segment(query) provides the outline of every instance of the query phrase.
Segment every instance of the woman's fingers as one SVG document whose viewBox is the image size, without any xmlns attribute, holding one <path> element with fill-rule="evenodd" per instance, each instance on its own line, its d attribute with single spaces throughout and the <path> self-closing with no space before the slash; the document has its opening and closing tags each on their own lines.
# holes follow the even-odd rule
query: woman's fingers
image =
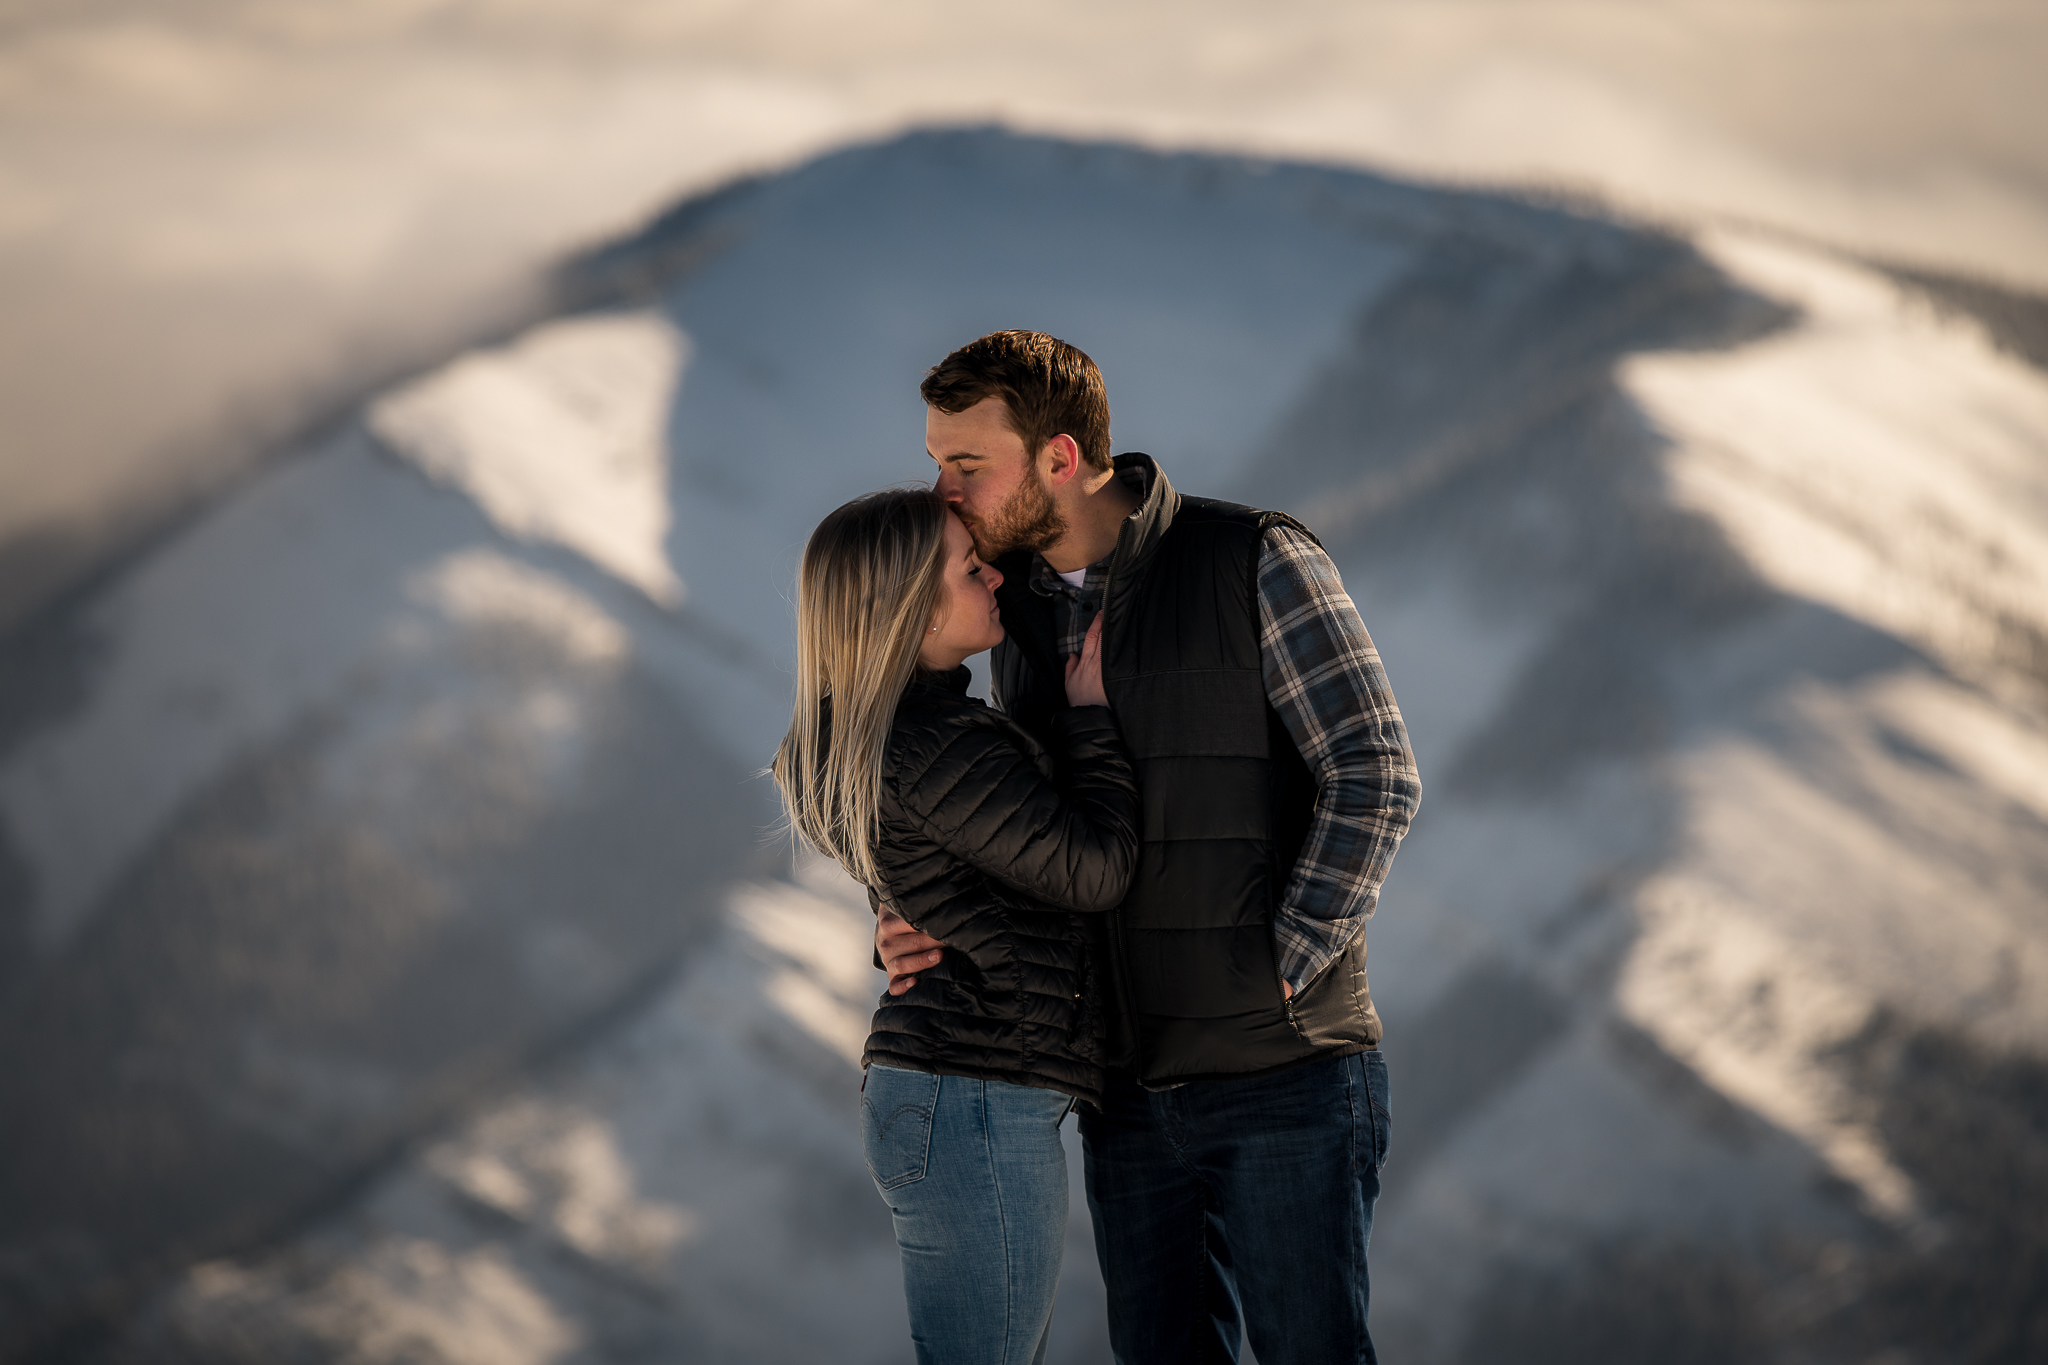
<svg viewBox="0 0 2048 1365">
<path fill-rule="evenodd" d="M 1100 642 L 1102 626 L 1102 613 L 1098 612 L 1085 633 L 1080 652 L 1065 659 L 1067 674 L 1070 678 L 1077 669 L 1099 667 Z"/>
<path fill-rule="evenodd" d="M 1066 661 L 1066 689 L 1070 705 L 1107 705 L 1101 677 L 1101 637 L 1103 625 L 1102 613 L 1098 612 L 1085 634 L 1080 651 Z"/>
</svg>

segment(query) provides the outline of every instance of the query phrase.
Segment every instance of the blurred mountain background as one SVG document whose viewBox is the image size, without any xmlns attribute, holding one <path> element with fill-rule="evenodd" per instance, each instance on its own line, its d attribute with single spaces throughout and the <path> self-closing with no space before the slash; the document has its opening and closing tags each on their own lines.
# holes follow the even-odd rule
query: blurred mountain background
<svg viewBox="0 0 2048 1365">
<path fill-rule="evenodd" d="M 39 1361 L 895 1361 L 909 1358 L 889 1223 L 858 1158 L 854 1069 L 874 992 L 865 904 L 835 869 L 788 857 L 760 769 L 786 718 L 792 566 L 817 516 L 856 491 L 925 476 L 916 379 L 952 345 L 998 326 L 1042 327 L 1088 348 L 1109 377 L 1118 448 L 1150 450 L 1182 488 L 1288 509 L 1331 545 L 1408 714 L 1429 795 L 1369 933 L 1396 1086 L 1394 1154 L 1374 1250 L 1376 1329 L 1391 1360 L 2026 1361 L 2048 1344 L 2048 394 L 2048 21 L 2030 4 L 1507 4 L 1039 7 L 1028 14 L 904 4 L 71 4 L 0 14 L 0 407 L 0 1358 Z M 1077 1205 L 1051 1360 L 1106 1360 L 1089 1229 Z"/>
</svg>

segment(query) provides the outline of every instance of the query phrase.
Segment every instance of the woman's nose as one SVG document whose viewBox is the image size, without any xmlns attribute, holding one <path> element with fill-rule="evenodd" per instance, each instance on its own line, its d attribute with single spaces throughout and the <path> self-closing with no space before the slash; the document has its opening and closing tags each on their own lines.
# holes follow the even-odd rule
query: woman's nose
<svg viewBox="0 0 2048 1365">
<path fill-rule="evenodd" d="M 988 590 L 994 592 L 1004 581 L 1003 575 L 991 566 L 986 566 L 986 577 Z"/>
</svg>

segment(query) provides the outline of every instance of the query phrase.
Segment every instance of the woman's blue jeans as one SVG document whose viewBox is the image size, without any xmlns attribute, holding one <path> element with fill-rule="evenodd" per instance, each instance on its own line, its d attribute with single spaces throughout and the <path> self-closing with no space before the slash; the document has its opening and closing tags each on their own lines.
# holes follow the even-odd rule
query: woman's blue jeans
<svg viewBox="0 0 2048 1365">
<path fill-rule="evenodd" d="M 919 1365 L 1035 1365 L 1043 1359 L 1064 1246 L 1068 1208 L 1067 1166 L 1058 1127 L 1075 1102 L 1065 1094 L 1043 1089 L 870 1065 L 861 1106 L 864 1150 L 871 1174 L 892 1212 L 902 1261 L 913 1340 Z"/>
</svg>

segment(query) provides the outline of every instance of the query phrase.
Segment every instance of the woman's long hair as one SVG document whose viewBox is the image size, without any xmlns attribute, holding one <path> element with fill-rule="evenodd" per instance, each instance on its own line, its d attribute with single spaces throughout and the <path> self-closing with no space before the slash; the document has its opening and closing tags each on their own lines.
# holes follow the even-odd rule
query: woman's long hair
<svg viewBox="0 0 2048 1365">
<path fill-rule="evenodd" d="M 843 505 L 822 520 L 805 545 L 797 590 L 797 682 L 793 719 L 771 766 L 794 830 L 865 885 L 875 886 L 874 844 L 884 755 L 896 706 L 917 668 L 920 648 L 938 605 L 943 583 L 943 547 L 948 508 L 938 494 L 925 488 L 872 493 Z"/>
</svg>

